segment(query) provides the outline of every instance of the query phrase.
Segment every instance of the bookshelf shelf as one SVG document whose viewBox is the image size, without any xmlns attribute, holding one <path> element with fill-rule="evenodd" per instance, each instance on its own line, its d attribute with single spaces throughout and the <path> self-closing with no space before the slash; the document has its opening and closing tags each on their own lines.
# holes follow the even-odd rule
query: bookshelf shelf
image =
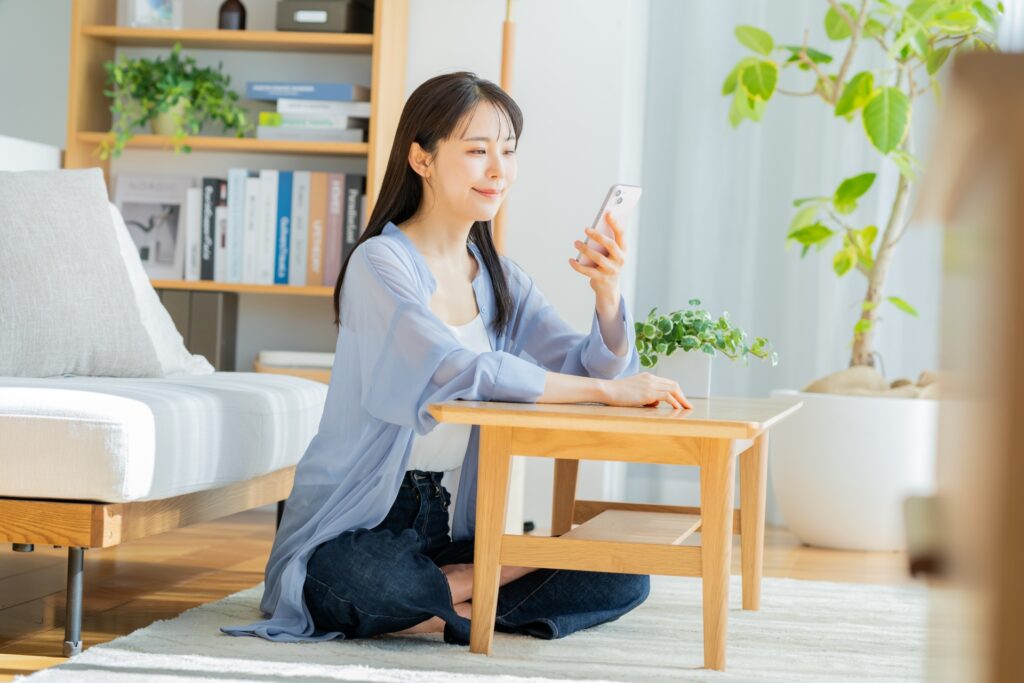
<svg viewBox="0 0 1024 683">
<path fill-rule="evenodd" d="M 373 34 L 258 31 L 229 31 L 213 29 L 157 29 L 104 25 L 83 25 L 81 32 L 82 36 L 99 40 L 118 46 L 145 47 L 170 47 L 176 42 L 181 42 L 183 47 L 232 50 L 288 51 L 307 53 L 371 54 L 374 38 Z"/>
<path fill-rule="evenodd" d="M 320 297 L 333 297 L 333 287 L 319 286 L 275 285 L 234 283 L 210 281 L 166 280 L 150 280 L 155 289 L 248 293 Z"/>
<path fill-rule="evenodd" d="M 185 137 L 185 142 L 195 151 L 212 151 L 242 153 L 269 153 L 295 155 L 344 156 L 368 156 L 370 147 L 368 143 L 323 141 L 325 142 L 272 140 L 249 138 L 206 136 Z M 173 138 L 166 136 L 144 134 L 133 136 L 125 145 L 131 149 L 173 149 Z M 97 147 L 110 133 L 104 132 L 87 131 L 78 133 L 76 137 L 79 142 Z"/>
</svg>

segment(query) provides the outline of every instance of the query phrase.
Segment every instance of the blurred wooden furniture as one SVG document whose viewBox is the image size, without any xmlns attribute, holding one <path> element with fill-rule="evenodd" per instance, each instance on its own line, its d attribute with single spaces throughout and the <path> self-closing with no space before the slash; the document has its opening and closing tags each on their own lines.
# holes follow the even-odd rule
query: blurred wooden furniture
<svg viewBox="0 0 1024 683">
<path fill-rule="evenodd" d="M 430 413 L 441 422 L 480 425 L 471 651 L 490 655 L 495 622 L 501 565 L 702 577 L 703 588 L 704 662 L 707 668 L 725 670 L 729 579 L 733 532 L 741 533 L 743 609 L 758 610 L 763 557 L 768 429 L 801 407 L 799 402 L 783 399 L 691 399 L 694 409 L 678 413 L 666 408 L 624 408 L 587 404 L 525 404 L 455 400 L 429 406 Z M 698 508 L 575 500 L 578 463 L 585 459 L 700 466 L 702 505 Z M 555 458 L 552 537 L 503 534 L 511 455 Z M 734 491 L 738 458 L 741 498 L 739 511 L 734 509 Z M 680 544 L 695 532 L 702 534 L 699 548 Z"/>
</svg>

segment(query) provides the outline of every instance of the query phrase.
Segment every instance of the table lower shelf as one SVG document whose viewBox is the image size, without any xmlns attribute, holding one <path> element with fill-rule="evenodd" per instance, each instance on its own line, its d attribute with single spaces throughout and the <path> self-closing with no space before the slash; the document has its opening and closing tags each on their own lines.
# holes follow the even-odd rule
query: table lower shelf
<svg viewBox="0 0 1024 683">
<path fill-rule="evenodd" d="M 684 576 L 700 576 L 702 571 L 701 548 L 681 545 L 684 540 L 700 529 L 701 516 L 671 513 L 607 510 L 559 537 L 503 535 L 498 563 L 505 565 L 608 572 Z"/>
</svg>

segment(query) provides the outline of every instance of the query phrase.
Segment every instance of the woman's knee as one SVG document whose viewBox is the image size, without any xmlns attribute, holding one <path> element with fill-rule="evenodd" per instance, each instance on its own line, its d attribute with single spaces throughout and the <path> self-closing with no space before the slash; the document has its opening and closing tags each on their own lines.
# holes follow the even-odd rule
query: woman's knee
<svg viewBox="0 0 1024 683">
<path fill-rule="evenodd" d="M 611 585 L 611 592 L 614 597 L 613 602 L 625 609 L 631 609 L 645 601 L 650 594 L 650 575 L 634 574 L 610 574 L 608 580 Z"/>
</svg>

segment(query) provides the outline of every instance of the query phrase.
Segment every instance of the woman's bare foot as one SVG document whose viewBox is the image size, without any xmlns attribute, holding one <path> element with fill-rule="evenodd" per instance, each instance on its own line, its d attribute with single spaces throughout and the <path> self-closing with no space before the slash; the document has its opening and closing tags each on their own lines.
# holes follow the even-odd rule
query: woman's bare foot
<svg viewBox="0 0 1024 683">
<path fill-rule="evenodd" d="M 441 618 L 435 616 L 405 630 L 394 632 L 394 635 L 402 635 L 424 633 L 444 632 L 445 623 Z M 455 611 L 461 616 L 468 619 L 471 617 L 472 607 L 468 601 L 454 605 Z"/>
</svg>

